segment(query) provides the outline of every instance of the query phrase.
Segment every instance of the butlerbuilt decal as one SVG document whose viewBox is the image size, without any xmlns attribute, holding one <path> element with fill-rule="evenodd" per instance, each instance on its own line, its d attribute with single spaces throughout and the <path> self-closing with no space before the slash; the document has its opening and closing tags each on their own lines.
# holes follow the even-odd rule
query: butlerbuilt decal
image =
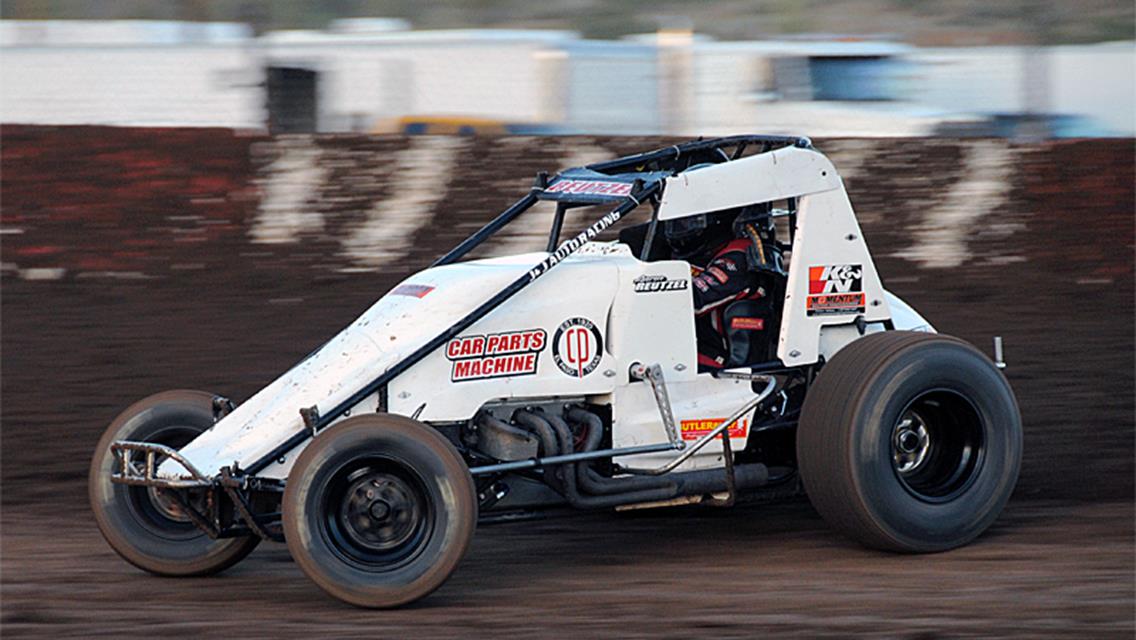
<svg viewBox="0 0 1136 640">
<path fill-rule="evenodd" d="M 530 375 L 536 373 L 540 355 L 547 343 L 547 333 L 542 329 L 529 329 L 495 334 L 458 337 L 449 341 L 446 346 L 446 357 L 453 362 L 451 381 L 456 382 L 490 378 Z"/>
<path fill-rule="evenodd" d="M 566 320 L 558 327 L 553 339 L 552 354 L 555 362 L 562 372 L 573 377 L 582 378 L 593 372 L 598 366 L 602 358 L 603 343 L 601 334 L 593 322 L 583 317 L 574 317 Z"/>
</svg>

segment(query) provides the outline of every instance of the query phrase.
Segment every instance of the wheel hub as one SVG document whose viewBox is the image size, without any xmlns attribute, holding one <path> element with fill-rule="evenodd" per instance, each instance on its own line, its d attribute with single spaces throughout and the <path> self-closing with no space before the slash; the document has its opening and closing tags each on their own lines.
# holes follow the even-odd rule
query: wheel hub
<svg viewBox="0 0 1136 640">
<path fill-rule="evenodd" d="M 167 491 L 150 486 L 147 490 L 151 504 L 161 515 L 173 521 L 178 522 L 186 523 L 191 521 L 181 508 L 174 500 Z"/>
<path fill-rule="evenodd" d="M 398 548 L 412 538 L 422 523 L 421 507 L 413 489 L 401 478 L 393 474 L 382 472 L 372 472 L 354 480 L 345 494 L 339 515 L 343 531 L 352 542 L 364 549 L 381 552 Z"/>
<path fill-rule="evenodd" d="M 925 460 L 931 443 L 926 427 L 922 419 L 916 413 L 909 411 L 901 419 L 895 427 L 892 440 L 893 444 L 893 457 L 897 470 L 902 474 L 912 473 L 919 468 Z"/>
<path fill-rule="evenodd" d="M 946 389 L 934 389 L 925 392 L 912 399 L 895 424 L 891 436 L 891 451 L 893 467 L 899 480 L 905 488 L 918 498 L 928 502 L 944 502 L 954 499 L 970 485 L 982 463 L 985 437 L 983 419 L 969 399 L 959 392 Z"/>
</svg>

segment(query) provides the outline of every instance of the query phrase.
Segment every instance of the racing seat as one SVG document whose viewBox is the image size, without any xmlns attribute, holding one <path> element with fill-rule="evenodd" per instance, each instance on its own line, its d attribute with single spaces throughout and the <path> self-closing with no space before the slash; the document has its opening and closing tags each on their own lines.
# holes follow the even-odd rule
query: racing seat
<svg viewBox="0 0 1136 640">
<path fill-rule="evenodd" d="M 776 360 L 780 320 L 780 305 L 774 301 L 782 301 L 786 277 L 769 273 L 762 279 L 766 295 L 758 299 L 747 299 L 731 303 L 725 308 L 722 318 L 722 327 L 727 349 L 725 368 L 743 367 Z"/>
</svg>

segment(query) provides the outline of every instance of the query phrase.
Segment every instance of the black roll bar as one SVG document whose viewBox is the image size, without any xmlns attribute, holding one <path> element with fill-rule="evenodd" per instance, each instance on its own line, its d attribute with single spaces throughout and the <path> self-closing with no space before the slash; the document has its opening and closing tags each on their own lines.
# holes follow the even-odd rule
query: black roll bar
<svg viewBox="0 0 1136 640">
<path fill-rule="evenodd" d="M 629 156 L 588 165 L 584 168 L 603 173 L 617 173 L 621 170 L 632 169 L 653 162 L 677 161 L 681 157 L 698 151 L 717 150 L 734 147 L 738 148 L 733 157 L 727 155 L 726 160 L 737 159 L 748 144 L 760 145 L 763 152 L 778 148 L 793 146 L 804 148 L 811 148 L 812 144 L 809 138 L 802 136 L 736 135 L 688 142 Z"/>
</svg>

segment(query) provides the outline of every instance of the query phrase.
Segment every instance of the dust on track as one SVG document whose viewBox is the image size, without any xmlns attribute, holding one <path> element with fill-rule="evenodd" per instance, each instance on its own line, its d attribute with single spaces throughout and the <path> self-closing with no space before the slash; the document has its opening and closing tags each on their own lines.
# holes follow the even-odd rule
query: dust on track
<svg viewBox="0 0 1136 640">
<path fill-rule="evenodd" d="M 439 591 L 412 607 L 393 611 L 363 611 L 327 597 L 292 563 L 284 545 L 263 543 L 247 560 L 218 577 L 174 579 L 153 577 L 125 564 L 103 542 L 85 509 L 72 518 L 9 510 L 3 516 L 3 632 L 8 637 L 88 637 L 97 633 L 120 637 L 142 633 L 168 637 L 341 637 L 444 638 L 504 636 L 715 637 L 793 636 L 807 638 L 864 634 L 879 637 L 1133 637 L 1133 507 L 1127 502 L 1086 504 L 1027 500 L 1012 504 L 991 531 L 969 547 L 934 555 L 897 555 L 866 550 L 833 533 L 806 503 L 739 507 L 728 511 L 703 508 L 623 514 L 589 514 L 573 518 L 482 527 L 461 567 Z"/>
</svg>

